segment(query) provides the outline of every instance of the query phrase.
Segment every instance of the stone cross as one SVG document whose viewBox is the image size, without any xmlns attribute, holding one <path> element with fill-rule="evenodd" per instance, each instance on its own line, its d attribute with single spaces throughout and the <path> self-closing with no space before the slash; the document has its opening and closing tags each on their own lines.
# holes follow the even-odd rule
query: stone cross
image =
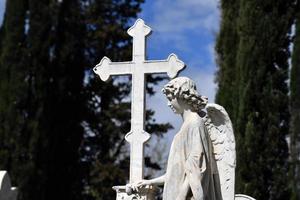
<svg viewBox="0 0 300 200">
<path fill-rule="evenodd" d="M 0 200 L 16 200 L 17 198 L 17 189 L 15 187 L 11 187 L 11 182 L 7 172 L 5 171 L 0 171 Z"/>
<path fill-rule="evenodd" d="M 132 82 L 131 125 L 131 131 L 124 137 L 130 144 L 131 151 L 130 158 L 130 183 L 132 183 L 143 179 L 144 157 L 144 143 L 150 138 L 149 134 L 145 132 L 144 128 L 145 114 L 145 74 L 167 73 L 170 78 L 174 78 L 180 70 L 182 70 L 185 66 L 183 62 L 177 58 L 176 54 L 172 54 L 165 60 L 145 60 L 146 56 L 146 38 L 151 32 L 151 28 L 146 25 L 142 19 L 138 19 L 132 27 L 128 29 L 128 33 L 133 39 L 133 48 L 132 61 L 124 62 L 111 62 L 110 58 L 104 57 L 94 69 L 94 72 L 100 76 L 103 81 L 107 81 L 111 75 L 132 75 Z"/>
</svg>

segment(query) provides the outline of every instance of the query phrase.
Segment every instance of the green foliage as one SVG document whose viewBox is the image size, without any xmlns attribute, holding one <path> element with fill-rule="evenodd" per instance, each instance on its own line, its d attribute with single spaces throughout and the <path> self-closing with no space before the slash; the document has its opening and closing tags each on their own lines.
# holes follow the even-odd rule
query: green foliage
<svg viewBox="0 0 300 200">
<path fill-rule="evenodd" d="M 237 180 L 236 187 L 237 193 L 244 193 L 259 199 L 289 199 L 288 182 L 288 149 L 286 139 L 289 123 L 288 100 L 288 60 L 290 56 L 289 46 L 290 42 L 290 31 L 293 20 L 293 11 L 294 1 L 279 1 L 239 0 L 238 3 L 226 6 L 225 1 L 222 1 L 222 12 L 224 16 L 216 48 L 219 56 L 219 71 L 217 81 L 219 85 L 219 90 L 217 98 L 218 103 L 229 109 L 234 126 L 237 145 Z"/>
<path fill-rule="evenodd" d="M 75 199 L 115 199 L 115 193 L 110 187 L 114 185 L 125 184 L 128 178 L 129 166 L 128 148 L 123 136 L 130 130 L 130 102 L 128 98 L 131 91 L 130 78 L 124 76 L 124 81 L 114 80 L 104 83 L 94 76 L 91 69 L 103 56 L 108 56 L 114 61 L 131 60 L 131 39 L 126 32 L 139 11 L 142 0 L 117 1 L 113 0 L 96 1 L 92 0 L 65 0 L 61 1 L 51 0 L 42 1 L 38 0 L 11 0 L 7 2 L 5 19 L 3 26 L 0 30 L 0 95 L 0 168 L 8 170 L 12 176 L 13 184 L 19 186 L 19 200 Z M 171 126 L 168 124 L 157 124 L 153 118 L 154 112 L 149 110 L 146 117 L 146 131 L 162 136 Z M 147 90 L 150 95 L 155 94 L 151 86 L 164 78 L 148 76 Z M 154 168 L 160 168 L 147 157 L 145 162 Z"/>
<path fill-rule="evenodd" d="M 14 184 L 19 187 L 19 199 L 75 199 L 79 197 L 78 192 L 81 187 L 80 167 L 78 150 L 83 132 L 80 124 L 82 120 L 83 100 L 81 94 L 83 78 L 84 56 L 83 47 L 83 37 L 84 28 L 80 14 L 80 4 L 76 1 L 70 1 L 66 0 L 59 4 L 55 1 L 22 0 L 24 1 L 7 1 L 7 6 L 3 30 L 2 46 L 4 51 L 1 57 L 1 71 L 5 70 L 1 79 L 1 105 L 1 125 L 0 140 L 7 149 L 1 150 L 5 155 L 1 157 L 7 160 L 1 162 L 1 167 L 10 171 Z M 61 195 L 57 198 L 57 194 Z"/>
<path fill-rule="evenodd" d="M 25 1 L 21 0 L 7 1 L 5 18 L 3 26 L 1 28 L 1 46 L 0 69 L 0 144 L 1 148 L 0 153 L 0 168 L 9 170 L 10 171 L 14 171 L 10 174 L 16 174 L 19 169 L 26 171 L 28 167 L 32 165 L 31 161 L 26 162 L 23 169 L 18 164 L 24 161 L 27 152 L 20 153 L 24 150 L 22 146 L 17 146 L 16 141 L 21 142 L 22 135 L 25 125 L 25 115 L 24 100 L 27 96 L 26 91 L 26 84 L 24 81 L 26 76 L 25 72 L 25 68 L 23 64 L 24 60 L 23 51 L 24 53 L 25 43 L 24 26 L 23 24 L 25 19 L 26 5 Z M 13 11 L 15 15 L 10 15 L 7 13 L 12 13 Z"/>
<path fill-rule="evenodd" d="M 297 11 L 296 16 L 294 45 L 292 59 L 291 79 L 290 82 L 290 108 L 291 116 L 290 131 L 291 137 L 290 135 L 291 145 L 290 143 L 291 149 L 291 176 L 290 176 L 293 181 L 291 181 L 292 195 L 292 199 L 295 200 L 300 198 L 300 161 L 299 157 L 300 153 L 300 126 L 299 122 L 300 118 L 300 64 L 300 8 L 300 3 L 298 0 L 297 5 Z"/>
<path fill-rule="evenodd" d="M 235 115 L 234 111 L 234 107 L 237 102 L 237 94 L 236 90 L 238 79 L 238 73 L 236 65 L 236 57 L 239 38 L 238 33 L 237 24 L 238 14 L 239 0 L 231 0 L 229 1 L 221 1 L 221 16 L 222 20 L 221 23 L 220 32 L 217 38 L 215 49 L 217 53 L 217 63 L 219 67 L 216 78 L 218 85 L 218 90 L 216 96 L 216 102 L 222 102 L 223 105 L 226 105 L 226 109 L 231 118 L 234 124 Z"/>
</svg>

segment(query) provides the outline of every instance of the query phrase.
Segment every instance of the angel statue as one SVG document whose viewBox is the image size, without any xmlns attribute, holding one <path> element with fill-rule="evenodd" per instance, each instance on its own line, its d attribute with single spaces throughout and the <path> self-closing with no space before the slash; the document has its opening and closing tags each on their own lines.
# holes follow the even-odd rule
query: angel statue
<svg viewBox="0 0 300 200">
<path fill-rule="evenodd" d="M 142 180 L 132 185 L 133 189 L 137 191 L 143 187 L 148 187 L 154 185 L 164 185 L 163 196 L 163 200 L 231 200 L 235 199 L 234 193 L 235 165 L 236 160 L 235 149 L 235 141 L 231 121 L 226 111 L 222 106 L 215 104 L 208 104 L 208 99 L 204 96 L 198 94 L 195 83 L 190 79 L 186 77 L 179 77 L 172 80 L 163 87 L 162 91 L 165 95 L 168 101 L 168 106 L 177 114 L 181 115 L 183 122 L 180 129 L 173 139 L 169 154 L 166 173 L 160 177 L 149 180 Z M 203 112 L 205 108 L 207 113 Z"/>
</svg>

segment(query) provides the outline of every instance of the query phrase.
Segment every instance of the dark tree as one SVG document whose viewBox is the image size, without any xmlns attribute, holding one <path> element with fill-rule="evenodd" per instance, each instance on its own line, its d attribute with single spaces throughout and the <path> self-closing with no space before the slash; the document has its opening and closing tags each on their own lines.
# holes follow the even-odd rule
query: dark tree
<svg viewBox="0 0 300 200">
<path fill-rule="evenodd" d="M 217 55 L 217 59 L 218 69 L 216 79 L 217 84 L 218 82 L 218 88 L 215 101 L 225 106 L 228 113 L 234 125 L 236 124 L 235 121 L 236 117 L 234 109 L 238 99 L 238 93 L 236 89 L 238 85 L 238 69 L 236 63 L 236 57 L 238 48 L 239 40 L 237 23 L 239 12 L 239 0 L 231 0 L 227 1 L 221 1 L 221 24 L 220 31 L 218 35 L 215 48 Z"/>
<path fill-rule="evenodd" d="M 81 15 L 81 5 L 79 1 L 64 0 L 60 2 L 56 1 L 44 1 L 30 0 L 26 1 L 8 1 L 3 29 L 3 48 L 8 48 L 1 56 L 1 68 L 6 69 L 7 73 L 2 73 L 5 78 L 0 81 L 10 80 L 0 86 L 9 93 L 2 93 L 1 98 L 8 103 L 3 105 L 1 125 L 5 128 L 0 131 L 1 140 L 8 149 L 4 158 L 9 158 L 8 162 L 1 162 L 1 168 L 8 169 L 13 176 L 14 183 L 19 187 L 19 199 L 78 199 L 80 192 L 81 186 L 79 155 L 78 151 L 83 133 L 81 123 L 83 119 L 81 115 L 84 103 L 82 93 L 84 61 L 84 43 L 83 38 L 85 31 Z"/>
<path fill-rule="evenodd" d="M 20 184 L 22 189 L 22 187 L 26 181 L 24 176 L 20 177 L 30 171 L 28 168 L 33 165 L 33 161 L 25 159 L 28 155 L 26 149 L 23 145 L 18 145 L 19 142 L 28 141 L 28 137 L 24 136 L 24 130 L 26 125 L 27 115 L 25 104 L 28 96 L 27 92 L 28 84 L 26 81 L 26 67 L 24 66 L 25 60 L 24 52 L 26 47 L 25 38 L 24 22 L 26 17 L 27 2 L 23 0 L 13 0 L 6 3 L 6 10 L 3 24 L 1 28 L 0 75 L 0 155 L 0 168 L 8 170 L 12 176 L 13 180 L 13 184 Z M 24 165 L 21 167 L 21 162 Z"/>
<path fill-rule="evenodd" d="M 224 17 L 221 24 L 229 24 L 227 28 L 222 27 L 219 36 L 219 41 L 234 41 L 227 44 L 223 42 L 222 47 L 223 51 L 219 51 L 219 72 L 217 80 L 220 90 L 225 88 L 224 92 L 219 91 L 218 102 L 229 108 L 234 125 L 237 144 L 237 180 L 236 187 L 237 193 L 249 194 L 257 199 L 289 199 L 288 180 L 288 149 L 286 139 L 289 123 L 288 100 L 288 60 L 290 56 L 289 46 L 291 41 L 290 31 L 293 20 L 293 13 L 294 1 L 279 1 L 239 0 L 238 6 L 234 4 L 222 8 L 223 15 L 230 11 L 232 18 Z M 229 32 L 233 26 L 237 27 L 237 32 Z M 227 56 L 224 51 L 229 51 Z M 217 51 L 221 48 L 217 45 Z M 223 75 L 229 71 L 228 75 Z"/>
<path fill-rule="evenodd" d="M 300 55 L 300 3 L 298 0 L 296 9 L 295 28 L 294 49 L 293 47 L 292 64 L 290 86 L 290 104 L 291 120 L 290 124 L 291 156 L 291 177 L 292 199 L 295 200 L 300 198 L 300 126 L 299 122 L 300 118 Z"/>
<path fill-rule="evenodd" d="M 139 11 L 142 0 L 117 1 L 113 0 L 96 1 L 92 0 L 11 0 L 7 2 L 5 20 L 0 32 L 0 79 L 0 168 L 8 170 L 12 177 L 13 183 L 19 187 L 19 200 L 75 199 L 115 199 L 115 194 L 111 186 L 119 184 L 125 184 L 128 177 L 128 149 L 124 140 L 124 134 L 129 131 L 130 123 L 130 101 L 128 97 L 131 89 L 130 78 L 124 77 L 122 82 L 118 79 L 104 83 L 94 76 L 91 70 L 105 54 L 115 61 L 131 59 L 131 39 L 126 32 Z M 153 118 L 153 111 L 147 111 L 147 131 L 161 136 L 172 126 L 168 124 L 157 124 Z M 163 78 L 148 76 L 148 81 L 155 84 Z M 160 169 L 150 158 L 146 158 L 146 163 L 155 168 Z M 150 95 L 154 93 L 152 88 L 149 84 L 147 88 Z"/>
</svg>

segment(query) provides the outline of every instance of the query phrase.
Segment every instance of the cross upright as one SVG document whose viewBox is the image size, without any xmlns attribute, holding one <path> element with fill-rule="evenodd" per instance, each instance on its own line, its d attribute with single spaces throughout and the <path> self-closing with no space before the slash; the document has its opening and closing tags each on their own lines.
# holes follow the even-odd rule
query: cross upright
<svg viewBox="0 0 300 200">
<path fill-rule="evenodd" d="M 125 138 L 130 144 L 131 153 L 130 154 L 130 177 L 129 182 L 132 183 L 143 179 L 144 157 L 144 144 L 151 136 L 144 130 L 145 112 L 145 74 L 167 73 L 170 78 L 174 78 L 180 70 L 182 70 L 185 66 L 183 62 L 177 58 L 176 54 L 170 54 L 166 60 L 145 60 L 146 54 L 146 38 L 151 32 L 151 28 L 146 25 L 142 19 L 138 19 L 132 27 L 128 29 L 128 33 L 133 39 L 133 48 L 132 61 L 124 62 L 112 62 L 108 57 L 103 57 L 99 64 L 94 67 L 94 72 L 100 76 L 101 80 L 107 81 L 111 75 L 125 75 L 132 74 L 132 92 L 131 115 L 131 128 L 130 132 L 126 134 Z"/>
</svg>

